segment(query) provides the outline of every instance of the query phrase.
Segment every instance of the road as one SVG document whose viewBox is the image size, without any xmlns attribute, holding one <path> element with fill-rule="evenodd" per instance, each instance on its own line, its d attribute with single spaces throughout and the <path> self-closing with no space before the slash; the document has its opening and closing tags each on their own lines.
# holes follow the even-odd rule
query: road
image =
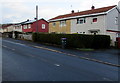
<svg viewBox="0 0 120 83">
<path fill-rule="evenodd" d="M 3 39 L 1 40 L 2 44 L 0 47 L 2 48 L 2 80 L 5 81 L 118 81 L 118 67 L 111 66 L 100 63 L 95 62 L 82 59 L 76 57 L 68 56 L 64 55 L 66 54 L 59 53 L 49 50 L 44 49 L 39 47 L 33 47 L 22 43 L 18 43 L 11 40 Z"/>
</svg>

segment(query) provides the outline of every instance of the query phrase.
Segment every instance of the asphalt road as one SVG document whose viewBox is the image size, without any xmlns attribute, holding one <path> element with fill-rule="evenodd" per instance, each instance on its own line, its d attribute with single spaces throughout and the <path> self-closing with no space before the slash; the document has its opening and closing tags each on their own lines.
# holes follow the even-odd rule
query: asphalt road
<svg viewBox="0 0 120 83">
<path fill-rule="evenodd" d="M 118 81 L 118 67 L 111 66 L 95 62 L 82 59 L 76 57 L 66 56 L 65 54 L 59 53 L 41 48 L 37 48 L 29 46 L 25 44 L 17 43 L 13 41 L 5 39 L 1 40 L 2 44 L 0 47 L 2 48 L 2 80 L 5 81 Z"/>
</svg>

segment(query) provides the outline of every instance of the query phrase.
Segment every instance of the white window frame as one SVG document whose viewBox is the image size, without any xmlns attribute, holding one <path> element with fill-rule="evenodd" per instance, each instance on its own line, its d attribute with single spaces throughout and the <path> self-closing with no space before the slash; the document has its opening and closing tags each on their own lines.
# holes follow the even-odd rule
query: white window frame
<svg viewBox="0 0 120 83">
<path fill-rule="evenodd" d="M 28 28 L 30 29 L 31 28 L 31 24 L 28 24 Z"/>
<path fill-rule="evenodd" d="M 44 24 L 42 24 L 42 29 L 45 29 L 46 27 L 46 25 Z"/>
<path fill-rule="evenodd" d="M 23 25 L 24 29 L 27 29 L 27 25 Z"/>
<path fill-rule="evenodd" d="M 95 16 L 92 20 L 93 23 L 97 23 L 98 22 L 98 18 L 96 17 Z M 93 22 L 94 19 L 97 19 L 96 22 Z"/>
<path fill-rule="evenodd" d="M 77 24 L 85 24 L 86 22 L 86 18 L 77 18 Z"/>
<path fill-rule="evenodd" d="M 66 20 L 62 20 L 64 21 L 60 21 L 60 25 L 61 27 L 66 26 Z"/>
</svg>

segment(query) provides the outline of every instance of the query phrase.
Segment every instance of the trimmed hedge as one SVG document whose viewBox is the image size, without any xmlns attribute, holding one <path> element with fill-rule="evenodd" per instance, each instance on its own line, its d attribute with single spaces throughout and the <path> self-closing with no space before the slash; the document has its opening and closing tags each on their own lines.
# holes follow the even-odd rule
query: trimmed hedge
<svg viewBox="0 0 120 83">
<path fill-rule="evenodd" d="M 45 34 L 37 33 L 33 33 L 33 36 L 32 37 L 34 42 L 47 43 L 59 45 L 61 45 L 61 38 L 67 38 L 67 47 L 82 48 L 93 48 L 97 49 L 104 48 L 109 48 L 110 46 L 110 36 L 104 35 L 87 35 L 83 34 L 85 35 L 81 34 Z"/>
</svg>

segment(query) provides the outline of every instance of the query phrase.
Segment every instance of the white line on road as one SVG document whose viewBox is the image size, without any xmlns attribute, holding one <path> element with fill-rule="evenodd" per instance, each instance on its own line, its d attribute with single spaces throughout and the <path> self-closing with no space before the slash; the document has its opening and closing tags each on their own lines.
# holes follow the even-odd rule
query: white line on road
<svg viewBox="0 0 120 83">
<path fill-rule="evenodd" d="M 9 47 L 4 45 L 1 45 L 5 48 L 7 48 L 14 51 L 15 49 Z"/>
<path fill-rule="evenodd" d="M 16 49 L 11 49 L 14 51 Z"/>
<path fill-rule="evenodd" d="M 58 67 L 61 65 L 57 64 L 53 64 Z"/>
<path fill-rule="evenodd" d="M 3 47 L 7 47 L 8 46 L 2 45 Z"/>
<path fill-rule="evenodd" d="M 113 81 L 107 78 L 102 78 L 106 81 Z"/>
<path fill-rule="evenodd" d="M 14 44 L 20 45 L 23 46 L 27 46 L 25 44 L 13 42 L 5 40 L 2 41 L 8 42 Z"/>
</svg>

